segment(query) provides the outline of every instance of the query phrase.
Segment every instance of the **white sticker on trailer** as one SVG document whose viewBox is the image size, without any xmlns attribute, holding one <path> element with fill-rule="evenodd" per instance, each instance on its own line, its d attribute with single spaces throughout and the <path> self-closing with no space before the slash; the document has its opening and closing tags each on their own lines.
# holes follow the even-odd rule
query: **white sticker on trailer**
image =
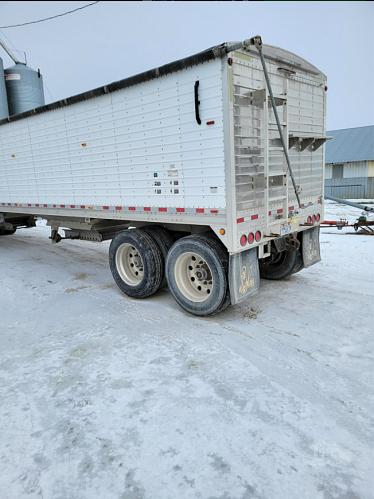
<svg viewBox="0 0 374 499">
<path fill-rule="evenodd" d="M 6 81 L 15 80 L 19 80 L 21 79 L 21 75 L 17 73 L 10 73 L 12 74 L 7 74 L 5 75 L 5 79 Z"/>
</svg>

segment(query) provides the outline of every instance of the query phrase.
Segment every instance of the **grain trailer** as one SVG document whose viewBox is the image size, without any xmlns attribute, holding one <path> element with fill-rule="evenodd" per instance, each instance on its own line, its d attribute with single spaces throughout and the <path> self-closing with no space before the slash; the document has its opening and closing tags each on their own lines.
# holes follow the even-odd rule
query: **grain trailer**
<svg viewBox="0 0 374 499">
<path fill-rule="evenodd" d="M 313 65 L 291 52 L 263 44 L 259 36 L 241 42 L 224 43 L 194 55 L 84 93 L 0 120 L 0 235 L 13 234 L 17 228 L 34 226 L 37 217 L 45 218 L 50 227 L 52 243 L 60 242 L 64 229 L 64 238 L 97 241 L 111 239 L 109 261 L 114 280 L 124 293 L 135 298 L 147 298 L 167 284 L 174 298 L 188 312 L 198 315 L 210 315 L 248 298 L 259 289 L 260 278 L 282 279 L 319 261 L 319 223 L 323 216 L 323 186 L 326 98 L 326 76 Z"/>
</svg>

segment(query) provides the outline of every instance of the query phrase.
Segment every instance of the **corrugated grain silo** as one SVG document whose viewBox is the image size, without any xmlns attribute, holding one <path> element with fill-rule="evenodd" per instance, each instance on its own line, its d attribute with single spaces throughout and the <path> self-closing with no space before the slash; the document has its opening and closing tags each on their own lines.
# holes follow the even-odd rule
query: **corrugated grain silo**
<svg viewBox="0 0 374 499">
<path fill-rule="evenodd" d="M 21 62 L 17 62 L 15 65 L 9 68 L 5 69 L 5 80 L 8 102 L 9 114 L 13 115 L 25 112 L 45 104 L 43 85 L 43 79 L 40 70 L 36 71 Z"/>
</svg>

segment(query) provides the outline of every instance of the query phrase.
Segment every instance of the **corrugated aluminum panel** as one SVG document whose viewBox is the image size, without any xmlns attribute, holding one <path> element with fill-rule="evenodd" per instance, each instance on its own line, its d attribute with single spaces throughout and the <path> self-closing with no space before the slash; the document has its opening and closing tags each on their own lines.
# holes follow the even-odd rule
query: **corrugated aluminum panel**
<svg viewBox="0 0 374 499">
<path fill-rule="evenodd" d="M 217 59 L 101 96 L 3 125 L 0 131 L 0 174 L 3 180 L 0 185 L 0 201 L 14 203 L 159 206 L 224 208 L 226 204 L 223 129 L 222 60 Z M 200 80 L 199 90 L 201 125 L 196 124 L 194 104 L 194 82 Z"/>
<path fill-rule="evenodd" d="M 325 194 L 333 196 L 338 198 L 349 199 L 358 199 L 370 197 L 368 190 L 368 177 L 360 178 L 350 178 L 332 179 L 326 180 L 325 185 Z"/>
<path fill-rule="evenodd" d="M 332 177 L 332 166 L 330 165 L 325 165 L 324 176 L 325 180 L 333 178 Z"/>
<path fill-rule="evenodd" d="M 374 177 L 374 161 L 368 161 L 368 177 Z"/>
<path fill-rule="evenodd" d="M 351 178 L 368 177 L 368 162 L 366 161 L 355 161 L 357 162 L 352 162 L 344 163 L 343 172 L 343 177 L 346 178 Z"/>
</svg>

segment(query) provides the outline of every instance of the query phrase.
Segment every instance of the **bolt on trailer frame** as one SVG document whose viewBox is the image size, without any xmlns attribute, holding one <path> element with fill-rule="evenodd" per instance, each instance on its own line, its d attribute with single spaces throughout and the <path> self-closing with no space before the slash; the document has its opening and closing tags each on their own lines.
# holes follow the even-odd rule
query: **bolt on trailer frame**
<svg viewBox="0 0 374 499">
<path fill-rule="evenodd" d="M 223 44 L 196 55 L 112 84 L 0 121 L 0 138 L 4 163 L 10 165 L 3 176 L 9 183 L 1 194 L 8 201 L 1 203 L 4 224 L 31 226 L 35 215 L 46 218 L 52 229 L 52 241 L 59 242 L 59 227 L 65 227 L 65 237 L 99 241 L 110 238 L 125 228 L 158 224 L 175 231 L 200 233 L 210 228 L 226 247 L 230 257 L 229 273 L 231 300 L 234 304 L 257 290 L 259 281 L 258 258 L 266 259 L 271 256 L 272 241 L 281 251 L 287 238 L 297 243 L 297 234 L 303 232 L 305 236 L 300 237 L 304 267 L 319 260 L 317 233 L 312 227 L 317 227 L 323 211 L 323 155 L 325 107 L 325 76 L 314 67 L 292 53 L 263 45 L 259 36 L 239 43 Z M 125 184 L 131 184 L 131 178 L 121 174 L 120 162 L 131 161 L 131 153 L 122 159 L 119 145 L 122 122 L 115 118 L 115 113 L 129 113 L 131 106 L 125 109 L 122 101 L 128 95 L 141 101 L 140 117 L 146 107 L 160 105 L 162 96 L 160 88 L 174 74 L 178 74 L 173 104 L 179 108 L 179 121 L 166 124 L 177 129 L 179 148 L 198 134 L 199 147 L 195 146 L 195 158 L 185 147 L 180 164 L 169 164 L 166 172 L 154 167 L 152 178 L 136 177 L 137 173 L 132 167 L 133 191 L 144 189 L 142 204 L 137 203 Z M 35 162 L 30 167 L 39 170 L 34 158 L 40 157 L 42 161 L 60 161 L 66 150 L 70 177 L 40 172 L 40 177 L 27 184 L 21 173 L 27 171 L 26 161 Z M 45 160 L 45 143 L 49 135 L 41 136 L 53 126 L 58 131 L 58 140 L 49 150 L 49 159 Z M 200 163 L 201 189 L 187 171 L 193 161 Z M 156 91 L 135 93 L 135 89 L 153 81 L 160 82 Z M 108 175 L 98 175 L 94 161 L 101 161 Z M 89 180 L 80 175 L 82 161 L 87 161 Z M 149 142 L 145 143 L 144 162 L 154 153 Z M 98 155 L 87 158 L 97 143 L 104 143 Z M 13 171 L 10 162 L 16 162 L 21 155 L 19 175 Z M 27 123 L 23 128 L 7 130 L 8 123 Z M 131 123 L 123 117 L 129 136 L 133 132 L 134 116 Z M 109 131 L 105 127 L 104 114 L 113 116 Z M 18 132 L 20 146 L 17 151 L 11 137 Z M 24 193 L 34 188 L 37 195 L 26 200 Z M 119 192 L 130 193 L 125 198 L 112 195 L 119 185 Z M 94 190 L 102 192 L 105 186 L 107 195 L 99 197 Z M 100 177 L 100 185 L 90 181 L 96 175 Z M 69 182 L 72 186 L 72 195 L 64 188 Z M 183 121 L 186 108 L 188 115 L 188 127 Z M 170 190 L 171 195 L 165 195 L 165 182 Z M 213 149 L 218 152 L 215 156 L 206 152 Z M 72 142 L 74 127 L 79 131 Z M 91 119 L 100 122 L 95 129 Z M 26 158 L 31 141 L 31 155 Z M 78 120 L 79 110 L 84 120 Z M 93 186 L 89 192 L 86 182 Z M 193 199 L 194 190 L 199 194 Z"/>
</svg>

